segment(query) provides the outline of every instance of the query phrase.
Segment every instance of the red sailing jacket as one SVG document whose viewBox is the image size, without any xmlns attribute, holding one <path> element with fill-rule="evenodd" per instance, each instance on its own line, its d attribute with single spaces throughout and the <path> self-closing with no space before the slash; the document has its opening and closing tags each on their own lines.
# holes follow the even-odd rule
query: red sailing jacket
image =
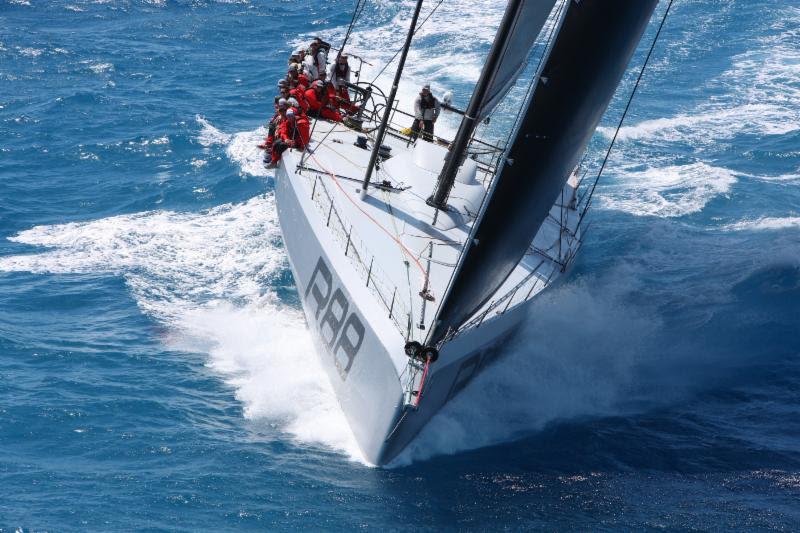
<svg viewBox="0 0 800 533">
<path fill-rule="evenodd" d="M 297 149 L 302 150 L 306 147 L 310 139 L 310 126 L 307 118 L 303 117 L 297 117 L 294 121 L 286 120 L 282 121 L 276 133 L 276 137 L 289 144 Z"/>
</svg>

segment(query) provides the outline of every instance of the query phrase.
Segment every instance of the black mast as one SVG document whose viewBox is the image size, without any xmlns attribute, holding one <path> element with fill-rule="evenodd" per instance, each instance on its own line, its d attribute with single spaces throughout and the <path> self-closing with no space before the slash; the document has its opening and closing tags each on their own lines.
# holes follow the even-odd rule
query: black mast
<svg viewBox="0 0 800 533">
<path fill-rule="evenodd" d="M 432 196 L 428 198 L 427 203 L 436 208 L 444 210 L 464 153 L 471 137 L 478 124 L 480 112 L 498 66 L 503 58 L 506 41 L 516 20 L 518 12 L 524 0 L 510 0 L 508 4 L 485 64 L 455 138 L 452 143 Z"/>
<path fill-rule="evenodd" d="M 393 103 L 397 92 L 401 76 L 413 36 L 415 31 L 418 18 L 422 6 L 423 0 L 418 0 L 415 9 L 407 36 L 400 57 L 398 66 L 390 93 L 387 100 L 385 112 L 375 139 L 372 151 L 362 186 L 361 193 L 361 199 L 365 198 L 370 180 L 385 133 L 392 110 Z"/>
</svg>

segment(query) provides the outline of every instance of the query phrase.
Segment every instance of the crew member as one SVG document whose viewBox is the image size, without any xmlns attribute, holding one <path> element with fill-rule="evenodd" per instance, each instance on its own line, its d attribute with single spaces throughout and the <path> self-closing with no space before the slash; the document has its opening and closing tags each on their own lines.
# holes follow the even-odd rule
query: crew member
<svg viewBox="0 0 800 533">
<path fill-rule="evenodd" d="M 337 59 L 337 61 L 333 64 L 331 66 L 328 78 L 330 83 L 333 85 L 337 92 L 339 92 L 341 85 L 346 87 L 345 83 L 349 83 L 351 78 L 351 70 L 348 61 L 348 56 L 345 54 L 340 54 Z"/>
<path fill-rule="evenodd" d="M 327 58 L 331 45 L 323 40 L 321 37 L 317 36 L 314 39 L 317 49 L 315 53 L 315 58 L 318 71 L 321 72 L 327 71 Z"/>
<path fill-rule="evenodd" d="M 340 54 L 335 63 L 331 65 L 330 72 L 328 79 L 335 92 L 335 96 L 339 109 L 349 113 L 354 113 L 358 111 L 358 106 L 352 104 L 350 98 L 347 84 L 350 83 L 350 76 L 351 70 L 348 61 L 348 56 L 345 54 Z"/>
<path fill-rule="evenodd" d="M 268 133 L 264 141 L 258 145 L 258 148 L 266 150 L 271 150 L 273 144 L 275 139 L 276 131 L 280 124 L 284 119 L 288 107 L 288 103 L 286 99 L 280 97 L 275 106 L 275 112 L 268 124 Z"/>
<path fill-rule="evenodd" d="M 288 69 L 286 78 L 288 85 L 290 89 L 296 87 L 299 81 L 299 75 L 298 71 L 294 66 L 290 65 Z"/>
<path fill-rule="evenodd" d="M 421 129 L 423 132 L 422 136 L 424 140 L 432 141 L 434 133 L 434 125 L 439 115 L 441 110 L 439 101 L 433 96 L 430 90 L 430 84 L 425 84 L 414 102 L 414 121 L 411 127 L 411 139 L 415 141 Z"/>
<path fill-rule="evenodd" d="M 309 104 L 305 97 L 305 93 L 307 89 L 304 85 L 298 83 L 298 85 L 294 88 L 289 91 L 290 96 L 290 100 L 295 99 L 298 103 L 299 107 L 302 109 L 304 114 L 308 112 L 309 108 Z"/>
<path fill-rule="evenodd" d="M 282 98 L 287 99 L 290 97 L 289 90 L 289 85 L 287 79 L 281 79 L 278 83 L 279 96 Z"/>
<path fill-rule="evenodd" d="M 310 140 L 309 121 L 304 117 L 297 117 L 293 109 L 288 109 L 285 114 L 285 118 L 281 123 L 276 132 L 276 138 L 272 145 L 271 158 L 271 162 L 267 168 L 275 168 L 282 155 L 287 149 L 292 148 L 299 150 L 304 150 Z"/>
<path fill-rule="evenodd" d="M 306 111 L 300 104 L 296 98 L 290 97 L 287 102 L 288 109 L 293 109 L 295 114 L 298 119 L 301 117 L 306 117 Z"/>
<path fill-rule="evenodd" d="M 319 41 L 315 39 L 311 44 L 307 53 L 303 61 L 303 71 L 310 80 L 313 81 L 319 79 L 320 70 L 325 71 L 325 58 L 324 54 L 320 57 Z M 320 59 L 322 59 L 322 69 L 320 69 Z"/>
<path fill-rule="evenodd" d="M 307 90 L 304 95 L 309 107 L 309 112 L 323 118 L 338 122 L 342 120 L 341 115 L 336 108 L 332 105 L 328 95 L 326 85 L 323 81 L 318 80 L 312 83 L 312 88 Z"/>
</svg>

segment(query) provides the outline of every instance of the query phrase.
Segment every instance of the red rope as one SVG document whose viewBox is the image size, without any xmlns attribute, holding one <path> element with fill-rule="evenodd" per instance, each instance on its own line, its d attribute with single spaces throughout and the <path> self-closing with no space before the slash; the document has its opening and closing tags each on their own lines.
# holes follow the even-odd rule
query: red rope
<svg viewBox="0 0 800 533">
<path fill-rule="evenodd" d="M 419 406 L 426 379 L 431 361 L 430 355 L 427 359 L 420 385 L 419 387 L 415 404 L 415 409 Z"/>
<path fill-rule="evenodd" d="M 318 166 L 328 173 L 334 182 L 348 200 L 371 221 L 384 232 L 388 236 L 400 246 L 404 253 L 412 259 L 419 269 L 427 285 L 428 281 L 428 276 L 424 268 L 416 257 L 404 244 L 385 228 L 350 197 L 342 186 L 334 173 L 328 169 L 316 159 L 312 151 L 310 152 L 310 156 Z"/>
</svg>

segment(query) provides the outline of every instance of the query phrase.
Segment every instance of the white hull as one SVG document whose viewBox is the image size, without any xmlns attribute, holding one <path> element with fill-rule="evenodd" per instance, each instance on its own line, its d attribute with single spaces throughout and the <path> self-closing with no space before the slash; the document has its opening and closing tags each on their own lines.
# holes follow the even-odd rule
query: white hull
<svg viewBox="0 0 800 533">
<path fill-rule="evenodd" d="M 338 272 L 348 272 L 350 265 L 342 249 L 314 232 L 313 227 L 325 228 L 325 221 L 311 203 L 310 192 L 292 185 L 292 179 L 281 165 L 276 182 L 277 205 L 281 226 L 292 230 L 284 232 L 284 239 L 297 287 L 317 352 L 333 386 L 343 410 L 366 459 L 377 466 L 388 463 L 409 443 L 431 417 L 498 353 L 497 347 L 522 320 L 525 306 L 518 306 L 505 314 L 488 320 L 445 345 L 437 362 L 431 366 L 424 391 L 424 398 L 417 409 L 404 408 L 405 389 L 401 379 L 407 357 L 403 350 L 405 341 L 358 277 L 340 277 Z M 338 342 L 342 334 L 353 339 L 360 338 L 355 319 L 364 327 L 363 336 L 357 351 L 352 358 Z M 334 340 L 334 330 L 324 316 L 332 308 L 333 321 L 343 321 Z M 338 314 L 339 305 L 333 299 L 337 289 L 341 291 L 347 309 Z M 315 295 L 315 287 L 324 295 L 320 302 Z"/>
<path fill-rule="evenodd" d="M 407 340 L 423 340 L 436 306 L 415 295 L 421 288 L 411 276 L 404 290 L 390 291 L 387 287 L 400 287 L 402 271 L 393 268 L 398 264 L 408 269 L 410 262 L 397 255 L 397 243 L 372 228 L 396 224 L 403 214 L 402 194 L 396 194 L 384 204 L 376 202 L 359 203 L 357 182 L 331 184 L 336 175 L 346 174 L 369 153 L 351 146 L 355 133 L 343 129 L 334 131 L 347 162 L 339 169 L 333 156 L 326 159 L 320 144 L 312 162 L 331 173 L 298 171 L 302 153 L 287 151 L 276 175 L 276 197 L 280 223 L 291 267 L 316 349 L 353 432 L 367 461 L 379 466 L 390 462 L 417 434 L 432 416 L 500 353 L 502 344 L 525 317 L 528 300 L 562 275 L 563 265 L 533 256 L 523 261 L 497 295 L 508 295 L 478 311 L 471 325 L 443 345 L 437 362 L 431 364 L 423 385 L 419 362 L 413 369 L 403 349 Z M 417 220 L 406 220 L 414 235 L 402 241 L 422 258 L 434 233 L 440 239 L 464 240 L 469 224 L 430 227 L 427 234 Z M 443 246 L 427 265 L 431 287 L 437 295 L 443 293 L 460 245 Z M 409 163 L 413 149 L 395 139 L 396 156 L 390 161 L 410 175 L 415 169 Z M 564 245 L 564 258 L 575 251 L 569 248 L 578 240 L 573 238 L 570 245 Z M 346 244 L 340 230 L 348 228 Z M 357 233 L 366 239 L 355 244 Z M 394 201 L 387 213 L 385 206 Z M 372 249 L 364 249 L 365 240 Z"/>
</svg>

